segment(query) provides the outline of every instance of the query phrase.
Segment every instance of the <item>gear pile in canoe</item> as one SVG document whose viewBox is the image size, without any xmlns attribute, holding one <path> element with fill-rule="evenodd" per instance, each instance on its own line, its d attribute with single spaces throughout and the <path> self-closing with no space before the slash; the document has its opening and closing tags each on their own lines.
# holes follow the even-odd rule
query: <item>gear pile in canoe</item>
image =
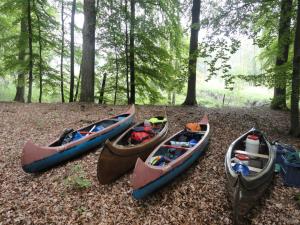
<svg viewBox="0 0 300 225">
<path fill-rule="evenodd" d="M 180 131 L 162 143 L 156 148 L 154 150 L 144 162 L 139 158 L 136 163 L 134 171 L 132 176 L 131 183 L 134 189 L 132 194 L 135 199 L 140 199 L 155 191 L 169 182 L 174 179 L 195 162 L 204 152 L 209 142 L 210 132 L 210 128 L 207 116 L 205 115 L 199 123 L 188 124 L 185 129 Z M 188 129 L 192 127 L 194 129 Z"/>
<path fill-rule="evenodd" d="M 165 139 L 168 131 L 168 124 L 166 116 L 158 116 L 137 124 L 125 131 L 120 137 L 116 139 L 113 143 L 107 140 L 103 149 L 99 157 L 98 164 L 97 173 L 98 179 L 101 184 L 107 184 L 112 182 L 125 173 L 130 170 L 133 169 L 137 159 L 140 158 L 145 160 L 152 150 L 160 143 Z"/>
<path fill-rule="evenodd" d="M 125 113 L 106 119 L 97 122 L 74 131 L 75 130 L 68 130 L 58 139 L 47 146 L 41 147 L 36 145 L 30 141 L 26 143 L 23 149 L 21 160 L 22 167 L 25 172 L 34 173 L 44 171 L 61 163 L 85 153 L 104 143 L 108 139 L 114 137 L 121 133 L 129 127 L 133 121 L 135 113 L 135 107 L 133 104 L 130 109 Z"/>
</svg>

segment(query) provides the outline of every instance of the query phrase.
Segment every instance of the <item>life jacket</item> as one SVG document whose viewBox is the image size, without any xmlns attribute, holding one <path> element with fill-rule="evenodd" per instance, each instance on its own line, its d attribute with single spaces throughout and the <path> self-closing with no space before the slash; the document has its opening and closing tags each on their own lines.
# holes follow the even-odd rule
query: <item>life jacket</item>
<svg viewBox="0 0 300 225">
<path fill-rule="evenodd" d="M 201 127 L 199 123 L 187 123 L 185 127 L 187 131 L 196 132 L 201 131 Z"/>
<path fill-rule="evenodd" d="M 133 144 L 138 144 L 147 142 L 155 135 L 151 127 L 152 126 L 141 126 L 139 127 L 135 127 L 132 132 L 130 137 L 132 145 Z"/>
<path fill-rule="evenodd" d="M 133 131 L 131 134 L 131 143 L 134 144 L 144 143 L 149 141 L 152 137 L 151 133 L 143 131 Z"/>
</svg>

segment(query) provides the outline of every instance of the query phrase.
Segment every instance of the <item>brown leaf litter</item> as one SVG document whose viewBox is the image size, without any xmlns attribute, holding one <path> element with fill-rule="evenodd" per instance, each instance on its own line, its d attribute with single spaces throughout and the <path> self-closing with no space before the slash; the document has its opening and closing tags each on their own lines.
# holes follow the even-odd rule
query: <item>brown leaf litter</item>
<svg viewBox="0 0 300 225">
<path fill-rule="evenodd" d="M 300 143 L 298 139 L 290 138 L 287 134 L 289 123 L 289 115 L 285 112 L 278 112 L 265 108 L 233 108 L 211 109 L 200 107 L 167 107 L 167 113 L 170 124 L 169 136 L 180 129 L 188 122 L 197 121 L 206 111 L 209 115 L 212 130 L 212 137 L 207 153 L 185 173 L 179 177 L 172 183 L 141 201 L 134 200 L 130 194 L 131 189 L 129 181 L 130 174 L 125 175 L 111 185 L 100 185 L 97 180 L 96 171 L 100 148 L 82 157 L 38 175 L 31 175 L 23 172 L 20 165 L 20 156 L 23 145 L 29 139 L 38 144 L 44 145 L 51 142 L 66 128 L 77 128 L 116 113 L 122 112 L 128 107 L 122 106 L 108 106 L 72 104 L 34 104 L 0 103 L 0 170 L 0 224 L 231 224 L 231 207 L 226 197 L 225 184 L 224 157 L 230 143 L 240 135 L 255 125 L 263 130 L 271 140 L 280 138 L 284 142 L 291 143 L 300 148 Z M 300 210 L 293 199 L 294 194 L 300 190 L 283 186 L 281 178 L 277 175 L 269 194 L 247 217 L 252 224 L 300 224 Z M 69 189 L 65 181 L 76 164 L 81 168 L 91 184 L 87 188 L 80 190 Z M 163 111 L 163 107 L 155 106 L 137 106 L 136 122 L 158 114 Z"/>
</svg>

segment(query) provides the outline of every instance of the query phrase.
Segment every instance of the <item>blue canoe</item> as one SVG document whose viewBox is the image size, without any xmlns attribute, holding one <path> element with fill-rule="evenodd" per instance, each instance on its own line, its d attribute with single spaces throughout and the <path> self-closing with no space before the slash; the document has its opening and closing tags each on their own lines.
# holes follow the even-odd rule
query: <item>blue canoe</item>
<svg viewBox="0 0 300 225">
<path fill-rule="evenodd" d="M 44 171 L 55 166 L 85 153 L 99 146 L 106 141 L 106 140 L 118 135 L 127 129 L 133 121 L 135 113 L 135 108 L 133 104 L 127 112 L 107 119 L 102 120 L 77 130 L 68 132 L 47 146 L 43 147 L 38 146 L 29 141 L 24 146 L 21 158 L 21 162 L 23 170 L 28 173 L 35 173 Z"/>
<path fill-rule="evenodd" d="M 155 149 L 144 162 L 140 159 L 137 160 L 132 177 L 131 183 L 133 187 L 133 191 L 132 194 L 135 199 L 141 199 L 165 185 L 174 179 L 192 165 L 204 152 L 209 142 L 210 132 L 210 128 L 207 116 L 204 116 L 200 122 L 201 131 L 197 132 L 190 132 L 186 130 L 180 131 L 165 141 L 156 148 Z M 190 141 L 191 146 L 180 146 L 179 139 L 182 139 L 183 137 Z"/>
</svg>

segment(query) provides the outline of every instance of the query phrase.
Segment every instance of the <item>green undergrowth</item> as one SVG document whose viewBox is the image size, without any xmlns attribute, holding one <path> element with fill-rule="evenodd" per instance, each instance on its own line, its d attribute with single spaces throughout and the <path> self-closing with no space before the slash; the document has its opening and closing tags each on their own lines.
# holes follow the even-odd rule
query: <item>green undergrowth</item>
<svg viewBox="0 0 300 225">
<path fill-rule="evenodd" d="M 77 164 L 78 165 L 73 166 L 69 174 L 65 179 L 64 182 L 66 186 L 70 189 L 75 190 L 83 190 L 88 188 L 92 185 L 90 180 L 86 178 L 88 177 L 87 176 L 85 172 L 81 166 Z"/>
</svg>

